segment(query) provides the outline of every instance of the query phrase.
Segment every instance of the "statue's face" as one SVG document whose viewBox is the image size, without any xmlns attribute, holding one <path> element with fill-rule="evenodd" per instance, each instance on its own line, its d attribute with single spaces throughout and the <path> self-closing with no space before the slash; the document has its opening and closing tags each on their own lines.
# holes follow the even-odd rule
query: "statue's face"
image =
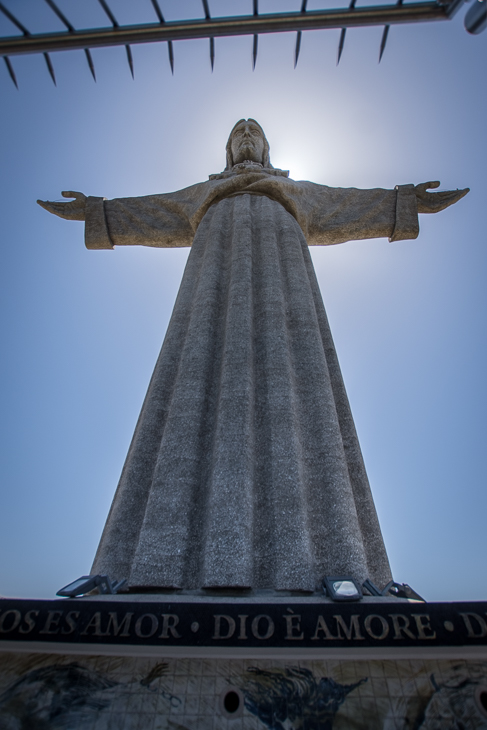
<svg viewBox="0 0 487 730">
<path fill-rule="evenodd" d="M 246 121 L 237 126 L 232 135 L 231 146 L 232 155 L 234 164 L 249 160 L 263 164 L 264 152 L 264 137 L 261 130 L 255 123 Z"/>
</svg>

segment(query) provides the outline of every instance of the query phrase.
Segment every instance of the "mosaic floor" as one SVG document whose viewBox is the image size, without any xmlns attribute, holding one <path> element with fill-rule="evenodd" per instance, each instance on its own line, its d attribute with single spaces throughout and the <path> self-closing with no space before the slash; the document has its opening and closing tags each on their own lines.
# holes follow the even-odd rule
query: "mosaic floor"
<svg viewBox="0 0 487 730">
<path fill-rule="evenodd" d="M 299 661 L 139 659 L 124 657 L 91 657 L 0 653 L 0 729 L 5 730 L 251 730 L 411 730 L 487 730 L 487 662 L 429 661 L 375 661 L 345 662 Z"/>
</svg>

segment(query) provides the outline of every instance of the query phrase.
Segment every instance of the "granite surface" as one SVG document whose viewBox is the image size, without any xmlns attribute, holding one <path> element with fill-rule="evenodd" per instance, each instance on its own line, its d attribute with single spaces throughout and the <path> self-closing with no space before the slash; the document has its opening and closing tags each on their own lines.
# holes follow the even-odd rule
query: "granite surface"
<svg viewBox="0 0 487 730">
<path fill-rule="evenodd" d="M 157 247 L 183 247 L 192 245 L 193 238 L 206 213 L 219 202 L 239 194 L 249 194 L 266 197 L 278 203 L 296 219 L 309 245 L 331 245 L 351 240 L 386 237 L 393 241 L 416 238 L 419 232 L 417 199 L 414 185 L 401 185 L 392 190 L 378 188 L 367 190 L 352 188 L 334 188 L 305 181 L 294 181 L 278 170 L 263 168 L 252 163 L 238 165 L 232 171 L 210 176 L 210 180 L 173 193 L 110 200 L 89 196 L 85 204 L 85 244 L 89 249 L 109 249 L 119 245 L 143 245 Z"/>
<path fill-rule="evenodd" d="M 394 190 L 337 188 L 289 179 L 287 172 L 272 167 L 263 129 L 252 119 L 238 121 L 227 140 L 227 168 L 207 181 L 173 193 L 108 201 L 74 192 L 62 193 L 74 202 L 38 202 L 49 211 L 65 218 L 86 221 L 85 238 L 88 249 L 109 249 L 119 245 L 192 246 L 169 328 L 153 375 L 92 570 L 128 580 L 129 587 L 195 590 L 206 588 L 315 592 L 319 589 L 323 575 L 351 575 L 361 582 L 368 577 L 382 588 L 391 575 L 341 373 L 307 245 L 330 245 L 353 239 L 388 237 L 392 242 L 418 236 L 418 212 L 436 212 L 459 200 L 468 190 L 430 193 L 439 183 L 397 186 Z"/>
<path fill-rule="evenodd" d="M 93 568 L 95 572 L 128 578 L 131 586 L 268 588 L 309 591 L 318 590 L 323 574 L 350 574 L 361 581 L 368 577 L 383 586 L 390 578 L 389 567 L 341 374 L 306 240 L 295 218 L 279 203 L 264 196 L 244 194 L 225 199 L 210 207 L 198 228 L 166 337 L 146 398 Z"/>
</svg>

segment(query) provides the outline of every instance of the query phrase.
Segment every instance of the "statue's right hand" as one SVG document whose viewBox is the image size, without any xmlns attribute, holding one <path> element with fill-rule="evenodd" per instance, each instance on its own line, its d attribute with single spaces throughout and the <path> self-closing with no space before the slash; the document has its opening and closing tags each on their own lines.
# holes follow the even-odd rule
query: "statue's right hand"
<svg viewBox="0 0 487 730">
<path fill-rule="evenodd" d="M 74 191 L 63 191 L 62 196 L 66 198 L 74 198 L 74 200 L 67 202 L 54 202 L 37 200 L 38 204 L 49 212 L 65 219 L 72 220 L 76 220 L 85 221 L 85 214 L 86 196 L 82 193 Z"/>
</svg>

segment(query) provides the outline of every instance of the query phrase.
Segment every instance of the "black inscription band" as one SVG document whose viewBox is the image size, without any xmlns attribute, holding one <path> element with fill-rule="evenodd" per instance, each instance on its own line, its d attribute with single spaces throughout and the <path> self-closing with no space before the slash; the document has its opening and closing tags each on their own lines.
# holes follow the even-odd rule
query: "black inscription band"
<svg viewBox="0 0 487 730">
<path fill-rule="evenodd" d="M 125 601 L 69 599 L 48 601 L 0 599 L 0 641 L 66 643 L 70 644 L 133 645 L 200 647 L 324 647 L 395 647 L 487 645 L 487 603 L 410 603 L 396 602 L 339 604 L 327 602 L 310 604 L 297 602 L 260 604 L 236 602 L 203 603 L 161 602 L 131 602 L 129 595 Z"/>
</svg>

